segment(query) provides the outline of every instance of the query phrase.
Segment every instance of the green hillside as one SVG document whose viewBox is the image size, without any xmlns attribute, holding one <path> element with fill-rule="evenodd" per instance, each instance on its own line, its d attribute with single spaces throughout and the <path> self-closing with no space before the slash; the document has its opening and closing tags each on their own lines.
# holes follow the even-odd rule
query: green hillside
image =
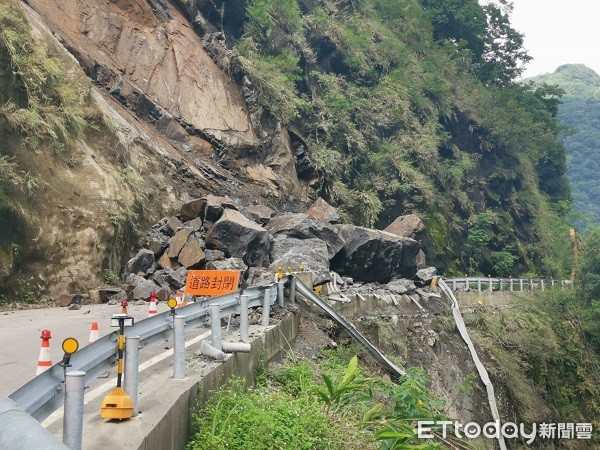
<svg viewBox="0 0 600 450">
<path fill-rule="evenodd" d="M 600 154 L 600 75 L 583 65 L 561 65 L 554 73 L 541 75 L 527 80 L 539 85 L 543 83 L 557 86 L 564 91 L 558 114 L 560 123 L 565 127 L 563 141 L 567 154 L 568 168 L 567 173 L 571 182 L 573 197 L 573 209 L 587 216 L 596 223 L 600 222 Z"/>
<path fill-rule="evenodd" d="M 232 30 L 223 25 L 227 42 L 239 52 L 237 71 L 247 75 L 258 94 L 258 100 L 288 126 L 299 153 L 307 150 L 312 166 L 301 174 L 319 194 L 339 206 L 354 223 L 384 227 L 400 214 L 416 213 L 424 217 L 427 227 L 426 247 L 428 260 L 450 273 L 516 274 L 529 271 L 557 275 L 569 272 L 567 226 L 559 217 L 569 210 L 570 196 L 563 148 L 558 140 L 557 97 L 545 88 L 534 90 L 513 82 L 529 58 L 522 48 L 522 36 L 510 26 L 509 10 L 479 5 L 477 1 L 447 2 L 437 0 L 301 1 L 254 0 L 248 3 L 243 26 Z"/>
</svg>

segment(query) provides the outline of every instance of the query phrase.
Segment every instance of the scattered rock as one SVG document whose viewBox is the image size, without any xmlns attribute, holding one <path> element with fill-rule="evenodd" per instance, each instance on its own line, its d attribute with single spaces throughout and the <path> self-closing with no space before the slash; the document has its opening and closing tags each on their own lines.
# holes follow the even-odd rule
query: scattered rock
<svg viewBox="0 0 600 450">
<path fill-rule="evenodd" d="M 142 249 L 132 258 L 128 262 L 126 266 L 126 273 L 140 274 L 138 273 L 146 274 L 150 269 L 155 262 L 155 257 L 153 251 L 148 249 Z"/>
<path fill-rule="evenodd" d="M 209 248 L 224 251 L 226 255 L 242 258 L 247 265 L 252 266 L 261 266 L 266 267 L 269 262 L 269 256 L 270 238 L 268 232 L 257 224 L 249 220 L 238 211 L 226 209 L 223 213 L 220 219 L 209 228 L 206 235 L 206 243 Z"/>
<path fill-rule="evenodd" d="M 125 293 L 122 288 L 112 287 L 108 287 L 106 288 L 102 288 L 98 290 L 99 298 L 100 302 L 103 303 L 108 303 L 111 298 L 117 294 L 121 292 Z"/>
<path fill-rule="evenodd" d="M 399 216 L 389 225 L 383 230 L 401 237 L 405 237 L 417 240 L 419 240 L 425 228 L 424 222 L 415 214 L 409 214 L 407 215 Z"/>
<path fill-rule="evenodd" d="M 214 261 L 219 260 L 224 258 L 225 256 L 224 252 L 220 250 L 216 250 L 206 249 L 205 252 L 206 261 Z"/>
<path fill-rule="evenodd" d="M 81 309 L 81 304 L 79 303 L 72 303 L 67 306 L 68 311 L 69 310 L 77 310 Z"/>
<path fill-rule="evenodd" d="M 401 294 L 411 293 L 415 291 L 416 287 L 413 281 L 405 279 L 396 279 L 389 282 L 386 286 L 386 288 L 396 293 Z"/>
<path fill-rule="evenodd" d="M 434 267 L 427 267 L 429 268 L 419 269 L 414 277 L 421 281 L 424 285 L 426 285 L 430 284 L 433 278 L 437 273 L 437 269 Z"/>
<path fill-rule="evenodd" d="M 61 294 L 59 298 L 57 303 L 59 307 L 66 307 L 71 303 L 72 295 L 70 294 Z"/>
<path fill-rule="evenodd" d="M 426 256 L 423 250 L 419 250 L 419 251 L 416 258 L 417 269 L 423 269 L 427 267 L 428 267 L 426 260 Z"/>
<path fill-rule="evenodd" d="M 195 232 L 197 232 L 201 230 L 203 225 L 203 222 L 201 218 L 198 217 L 194 219 L 189 221 L 188 221 L 183 224 L 184 227 L 190 228 Z"/>
<path fill-rule="evenodd" d="M 153 229 L 146 234 L 146 245 L 154 254 L 155 258 L 160 257 L 168 246 L 168 237 L 163 233 L 157 230 Z"/>
<path fill-rule="evenodd" d="M 269 268 L 272 272 L 276 272 L 279 265 L 281 265 L 285 271 L 289 265 L 294 271 L 302 264 L 305 270 L 313 272 L 315 277 L 313 282 L 316 286 L 330 281 L 329 259 L 327 246 L 324 241 L 316 238 L 304 239 L 299 239 L 280 234 L 275 237 L 271 246 L 271 250 L 270 254 L 272 262 Z"/>
<path fill-rule="evenodd" d="M 133 279 L 128 279 L 128 283 L 133 287 L 132 294 L 132 299 L 135 300 L 143 299 L 145 300 L 150 297 L 150 293 L 158 289 L 158 285 L 152 281 L 136 275 Z"/>
<path fill-rule="evenodd" d="M 119 290 L 118 292 L 114 294 L 109 297 L 109 303 L 113 300 L 119 303 L 124 300 L 127 300 L 127 293 L 123 290 Z"/>
<path fill-rule="evenodd" d="M 179 253 L 178 262 L 184 267 L 189 268 L 198 268 L 205 260 L 205 254 L 203 250 L 205 248 L 205 244 L 200 237 L 192 233 L 188 238 L 188 240 Z"/>
<path fill-rule="evenodd" d="M 331 268 L 344 275 L 350 276 L 359 281 L 370 282 L 376 281 L 385 283 L 395 276 L 412 278 L 416 272 L 416 256 L 420 248 L 420 244 L 414 240 L 397 236 L 387 232 L 349 225 L 338 226 L 341 236 L 345 243 L 337 255 L 331 260 Z"/>
<path fill-rule="evenodd" d="M 162 269 L 175 270 L 180 267 L 179 263 L 175 258 L 171 258 L 169 257 L 167 252 L 165 252 L 158 260 L 157 262 L 158 266 L 162 268 Z"/>
<path fill-rule="evenodd" d="M 180 228 L 169 241 L 169 247 L 166 253 L 170 258 L 177 258 L 181 250 L 185 245 L 188 239 L 189 235 L 193 232 L 193 228 Z"/>
<path fill-rule="evenodd" d="M 291 213 L 274 217 L 267 226 L 272 235 L 276 236 L 281 234 L 292 238 L 301 239 L 305 239 L 318 238 L 327 244 L 329 260 L 341 249 L 344 244 L 343 240 L 339 237 L 337 231 L 334 227 L 306 214 L 298 213 Z"/>
<path fill-rule="evenodd" d="M 215 222 L 220 219 L 225 208 L 237 210 L 233 200 L 231 198 L 227 197 L 208 195 L 206 199 L 205 214 L 204 220 L 210 224 Z"/>
<path fill-rule="evenodd" d="M 273 214 L 274 213 L 272 209 L 264 205 L 255 205 L 246 208 L 242 211 L 248 214 L 253 220 L 259 223 L 266 224 L 270 221 Z"/>
<path fill-rule="evenodd" d="M 185 286 L 187 277 L 188 270 L 183 267 L 170 272 L 165 275 L 164 278 L 169 284 L 173 290 L 180 290 Z"/>
<path fill-rule="evenodd" d="M 206 263 L 206 268 L 210 270 L 240 270 L 243 274 L 248 270 L 248 267 L 241 258 L 226 258 L 228 259 L 217 260 L 211 261 Z"/>
<path fill-rule="evenodd" d="M 329 204 L 323 199 L 320 196 L 311 206 L 306 212 L 307 215 L 314 217 L 326 223 L 335 224 L 340 223 L 340 215 L 337 209 Z"/>
<path fill-rule="evenodd" d="M 201 222 L 204 218 L 204 213 L 207 202 L 207 198 L 197 198 L 189 201 L 183 204 L 180 210 L 180 215 L 184 221 L 192 220 L 200 217 Z"/>
</svg>

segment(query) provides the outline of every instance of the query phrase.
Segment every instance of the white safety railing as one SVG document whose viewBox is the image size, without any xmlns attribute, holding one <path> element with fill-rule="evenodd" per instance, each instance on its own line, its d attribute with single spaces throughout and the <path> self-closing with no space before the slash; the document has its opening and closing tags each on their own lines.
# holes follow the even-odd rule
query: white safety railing
<svg viewBox="0 0 600 450">
<path fill-rule="evenodd" d="M 482 292 L 489 291 L 518 291 L 537 290 L 554 289 L 558 288 L 563 289 L 573 287 L 573 280 L 538 279 L 512 278 L 482 277 L 458 277 L 453 278 L 443 278 L 451 290 L 470 291 Z"/>
</svg>

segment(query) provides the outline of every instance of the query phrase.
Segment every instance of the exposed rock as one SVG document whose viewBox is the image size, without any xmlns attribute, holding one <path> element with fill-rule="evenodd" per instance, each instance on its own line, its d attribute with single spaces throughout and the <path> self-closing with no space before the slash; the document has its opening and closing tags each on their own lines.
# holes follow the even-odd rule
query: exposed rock
<svg viewBox="0 0 600 450">
<path fill-rule="evenodd" d="M 208 229 L 206 236 L 206 243 L 209 248 L 224 251 L 226 255 L 242 258 L 247 265 L 252 266 L 267 266 L 269 262 L 269 256 L 270 238 L 268 232 L 260 226 L 244 217 L 240 212 L 228 209 L 224 211 L 220 219 Z"/>
<path fill-rule="evenodd" d="M 180 210 L 180 214 L 183 220 L 186 221 L 192 220 L 197 218 L 204 219 L 204 212 L 207 201 L 206 198 L 197 198 L 189 201 L 183 204 Z"/>
<path fill-rule="evenodd" d="M 191 229 L 196 232 L 200 231 L 202 228 L 203 223 L 202 218 L 198 217 L 194 219 L 186 222 L 185 222 L 183 226 Z"/>
<path fill-rule="evenodd" d="M 108 303 L 111 298 L 118 294 L 122 292 L 124 293 L 126 298 L 126 293 L 121 288 L 113 287 L 110 287 L 106 288 L 102 288 L 98 290 L 99 298 L 101 303 Z"/>
<path fill-rule="evenodd" d="M 415 214 L 410 214 L 398 217 L 383 230 L 401 237 L 406 237 L 417 240 L 420 238 L 425 228 L 424 222 Z"/>
<path fill-rule="evenodd" d="M 418 279 L 424 284 L 430 284 L 432 279 L 437 273 L 437 269 L 434 267 L 430 267 L 418 270 L 415 276 Z"/>
<path fill-rule="evenodd" d="M 164 288 L 171 289 L 171 287 L 169 283 L 166 279 L 166 275 L 174 271 L 169 269 L 168 269 L 165 269 L 161 270 L 157 270 L 152 276 L 152 280 L 156 283 L 161 287 Z"/>
<path fill-rule="evenodd" d="M 206 260 L 209 261 L 214 261 L 219 260 L 224 258 L 225 256 L 224 252 L 220 250 L 216 250 L 206 249 L 205 252 Z"/>
<path fill-rule="evenodd" d="M 73 294 L 61 294 L 59 298 L 57 303 L 59 307 L 66 307 L 71 303 L 72 295 Z"/>
<path fill-rule="evenodd" d="M 169 241 L 169 247 L 167 251 L 167 255 L 171 258 L 177 258 L 180 252 L 185 245 L 187 241 L 189 236 L 192 232 L 192 228 L 183 228 L 178 231 L 175 234 Z"/>
<path fill-rule="evenodd" d="M 386 286 L 386 288 L 396 293 L 401 294 L 410 293 L 414 292 L 416 288 L 415 284 L 411 280 L 403 279 L 397 279 L 389 282 Z"/>
<path fill-rule="evenodd" d="M 168 218 L 165 224 L 160 230 L 165 234 L 170 237 L 174 235 L 177 230 L 183 226 L 182 222 L 179 219 L 175 217 L 172 217 Z"/>
<path fill-rule="evenodd" d="M 306 212 L 307 215 L 314 217 L 326 223 L 335 224 L 339 223 L 340 219 L 340 215 L 337 209 L 329 204 L 323 199 L 320 196 L 311 206 Z"/>
<path fill-rule="evenodd" d="M 162 232 L 157 229 L 151 229 L 146 235 L 146 245 L 154 254 L 155 258 L 160 257 L 168 246 L 168 237 Z"/>
<path fill-rule="evenodd" d="M 417 255 L 416 262 L 417 260 L 417 269 L 423 269 L 427 267 L 426 256 L 422 249 L 420 250 Z"/>
<path fill-rule="evenodd" d="M 420 244 L 414 240 L 397 236 L 387 232 L 349 225 L 339 226 L 340 235 L 345 241 L 344 246 L 331 262 L 331 268 L 344 275 L 351 276 L 356 280 L 367 282 L 377 281 L 382 282 L 387 282 L 395 276 L 412 278 L 416 272 L 416 256 L 420 248 Z"/>
<path fill-rule="evenodd" d="M 194 234 L 190 234 L 186 243 L 179 253 L 178 262 L 183 266 L 187 268 L 198 268 L 205 260 L 205 254 L 203 250 L 205 248 L 205 244 L 202 239 Z"/>
<path fill-rule="evenodd" d="M 97 304 L 101 303 L 100 298 L 99 292 L 97 289 L 93 289 L 88 292 L 88 296 L 92 304 Z"/>
<path fill-rule="evenodd" d="M 143 273 L 143 274 L 147 273 L 155 262 L 155 257 L 153 251 L 148 249 L 142 249 L 132 258 L 128 262 L 126 266 L 126 273 L 135 273 L 133 274 Z"/>
<path fill-rule="evenodd" d="M 211 224 L 219 220 L 225 208 L 236 210 L 237 208 L 234 203 L 232 199 L 228 197 L 217 196 L 213 195 L 208 195 L 206 199 L 205 214 L 204 220 L 209 224 Z"/>
<path fill-rule="evenodd" d="M 266 270 L 265 268 L 257 267 L 250 267 L 248 270 L 246 284 L 249 286 L 260 286 L 267 285 L 271 283 L 275 280 L 275 274 L 271 271 Z"/>
<path fill-rule="evenodd" d="M 158 266 L 164 269 L 176 270 L 176 269 L 180 267 L 180 263 L 174 258 L 170 258 L 167 252 L 165 252 L 158 260 L 157 262 Z"/>
<path fill-rule="evenodd" d="M 173 290 L 180 290 L 185 286 L 187 277 L 188 270 L 184 266 L 174 271 L 165 274 L 164 278 L 169 284 Z"/>
<path fill-rule="evenodd" d="M 134 278 L 130 279 L 128 277 L 128 283 L 133 287 L 132 294 L 132 300 L 138 300 L 142 299 L 145 300 L 149 299 L 151 292 L 156 291 L 159 287 L 152 280 L 148 280 L 136 275 Z"/>
<path fill-rule="evenodd" d="M 243 212 L 248 214 L 244 214 L 247 216 L 249 215 L 253 220 L 259 223 L 265 224 L 269 223 L 274 212 L 272 209 L 264 205 L 255 205 L 244 208 Z"/>
<path fill-rule="evenodd" d="M 290 213 L 274 217 L 267 226 L 267 228 L 273 236 L 284 235 L 292 238 L 305 239 L 318 238 L 327 244 L 329 260 L 341 249 L 344 244 L 343 240 L 338 235 L 335 228 L 315 218 L 302 213 Z"/>
<path fill-rule="evenodd" d="M 244 274 L 249 267 L 244 263 L 242 259 L 238 258 L 228 258 L 226 259 L 211 261 L 206 264 L 206 269 L 213 270 L 239 270 Z"/>
<path fill-rule="evenodd" d="M 269 268 L 272 272 L 276 271 L 280 264 L 286 271 L 288 266 L 292 266 L 292 270 L 296 269 L 302 264 L 307 271 L 314 272 L 314 284 L 319 285 L 330 281 L 328 249 L 324 241 L 316 238 L 304 239 L 299 239 L 280 234 L 275 237 L 272 244 L 270 253 L 272 262 Z"/>
</svg>

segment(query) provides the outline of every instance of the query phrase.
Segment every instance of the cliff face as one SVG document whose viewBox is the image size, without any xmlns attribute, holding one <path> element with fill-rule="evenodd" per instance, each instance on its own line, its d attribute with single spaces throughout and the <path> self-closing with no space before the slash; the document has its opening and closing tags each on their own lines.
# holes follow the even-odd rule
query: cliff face
<svg viewBox="0 0 600 450">
<path fill-rule="evenodd" d="M 266 118 L 260 107 L 249 112 L 241 87 L 219 68 L 202 48 L 202 41 L 175 7 L 167 2 L 125 1 L 108 2 L 33 0 L 29 6 L 7 3 L 26 16 L 34 41 L 65 68 L 63 84 L 85 97 L 85 128 L 81 137 L 70 139 L 60 154 L 45 147 L 41 142 L 35 144 L 9 120 L 9 114 L 0 117 L 3 138 L 2 161 L 10 161 L 11 175 L 0 173 L 0 180 L 5 182 L 1 216 L 0 289 L 8 300 L 18 291 L 31 298 L 44 294 L 54 297 L 62 292 L 82 290 L 98 284 L 104 273 L 117 272 L 135 244 L 139 230 L 177 208 L 186 195 L 228 194 L 249 203 L 262 201 L 273 206 L 286 205 L 302 196 L 288 134 L 273 117 Z M 13 75 L 13 62 L 5 44 L 2 48 L 2 102 L 27 104 L 27 90 L 17 75 Z"/>
</svg>

